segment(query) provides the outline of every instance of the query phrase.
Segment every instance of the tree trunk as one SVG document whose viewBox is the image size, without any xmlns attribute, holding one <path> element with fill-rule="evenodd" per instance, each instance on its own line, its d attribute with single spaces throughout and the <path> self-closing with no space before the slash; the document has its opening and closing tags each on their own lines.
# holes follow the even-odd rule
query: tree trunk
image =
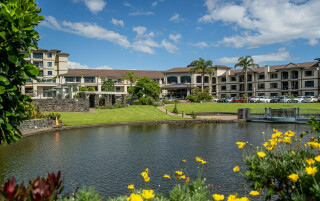
<svg viewBox="0 0 320 201">
<path fill-rule="evenodd" d="M 209 94 L 212 95 L 212 72 L 210 72 L 209 75 L 209 80 L 210 78 L 209 83 Z"/>
<path fill-rule="evenodd" d="M 201 90 L 203 93 L 204 87 L 204 72 L 202 72 L 202 86 Z"/>
<path fill-rule="evenodd" d="M 245 66 L 245 88 L 246 100 L 248 103 L 248 95 L 247 82 L 247 69 Z"/>
</svg>

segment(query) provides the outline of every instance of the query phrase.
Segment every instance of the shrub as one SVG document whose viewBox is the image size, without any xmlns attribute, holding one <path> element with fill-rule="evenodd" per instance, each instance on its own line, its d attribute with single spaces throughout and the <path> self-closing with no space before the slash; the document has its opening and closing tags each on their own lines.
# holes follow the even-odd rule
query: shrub
<svg viewBox="0 0 320 201">
<path fill-rule="evenodd" d="M 176 114 L 178 113 L 177 105 L 176 103 L 173 109 L 173 113 L 177 113 Z"/>
<path fill-rule="evenodd" d="M 174 101 L 169 101 L 165 99 L 164 99 L 161 101 L 165 104 L 174 104 Z"/>
<path fill-rule="evenodd" d="M 141 104 L 142 105 L 148 105 L 148 99 L 144 97 L 140 97 L 139 100 L 139 101 Z"/>
<path fill-rule="evenodd" d="M 152 104 L 156 101 L 151 97 L 149 96 L 145 99 L 147 99 L 147 105 L 154 105 Z"/>
<path fill-rule="evenodd" d="M 76 201 L 101 201 L 103 198 L 103 196 L 102 196 L 98 193 L 94 191 L 94 187 L 89 187 L 87 190 L 86 187 L 84 187 L 76 193 L 75 198 Z M 73 199 L 68 199 L 71 200 Z"/>
<path fill-rule="evenodd" d="M 195 95 L 188 95 L 186 98 L 187 101 L 192 102 L 199 102 L 198 99 L 199 98 Z"/>
<path fill-rule="evenodd" d="M 154 102 L 153 105 L 157 107 L 164 106 L 164 103 L 162 102 Z"/>
<path fill-rule="evenodd" d="M 196 119 L 197 117 L 196 113 L 193 111 L 191 114 L 192 119 Z"/>
<path fill-rule="evenodd" d="M 141 102 L 139 100 L 135 100 L 131 102 L 131 105 L 141 105 Z"/>
</svg>

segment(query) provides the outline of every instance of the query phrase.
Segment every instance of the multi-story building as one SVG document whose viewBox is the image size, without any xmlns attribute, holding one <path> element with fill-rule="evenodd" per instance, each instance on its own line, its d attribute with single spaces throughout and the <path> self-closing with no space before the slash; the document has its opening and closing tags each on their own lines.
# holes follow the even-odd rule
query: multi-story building
<svg viewBox="0 0 320 201">
<path fill-rule="evenodd" d="M 56 92 L 59 87 L 68 85 L 92 87 L 96 92 L 101 92 L 102 85 L 104 80 L 110 80 L 115 82 L 115 87 L 117 92 L 123 92 L 127 93 L 128 88 L 133 84 L 126 80 L 122 80 L 126 72 L 135 71 L 138 77 L 148 77 L 158 82 L 162 90 L 160 96 L 185 97 L 190 94 L 191 90 L 196 87 L 201 88 L 202 82 L 202 77 L 200 73 L 194 73 L 190 72 L 191 67 L 174 68 L 166 71 L 124 70 L 83 69 L 68 69 L 67 66 L 69 54 L 63 53 L 59 50 L 48 50 L 41 49 L 33 51 L 26 60 L 36 65 L 40 69 L 39 82 L 35 80 L 30 80 L 26 85 L 22 87 L 22 91 L 38 98 L 57 96 Z M 252 68 L 248 69 L 247 86 L 249 96 L 274 96 L 287 94 L 311 96 L 318 96 L 320 93 L 320 58 L 316 58 L 314 62 L 298 63 L 291 63 L 283 65 L 267 66 L 256 68 Z M 213 68 L 213 74 L 204 76 L 204 87 L 209 88 L 212 95 L 220 98 L 224 96 L 235 97 L 240 96 L 245 93 L 244 80 L 244 74 L 242 69 L 235 69 L 222 65 L 215 65 Z M 64 95 L 68 94 L 67 90 Z"/>
</svg>

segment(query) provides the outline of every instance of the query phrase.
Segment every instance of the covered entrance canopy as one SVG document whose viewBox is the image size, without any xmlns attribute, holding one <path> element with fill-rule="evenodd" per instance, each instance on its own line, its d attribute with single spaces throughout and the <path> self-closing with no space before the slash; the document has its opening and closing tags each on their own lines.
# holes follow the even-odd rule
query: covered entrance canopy
<svg viewBox="0 0 320 201">
<path fill-rule="evenodd" d="M 173 97 L 178 98 L 182 98 L 187 96 L 191 94 L 192 87 L 191 85 L 175 84 L 173 85 L 167 85 L 161 86 L 161 90 L 167 90 L 167 95 Z"/>
</svg>

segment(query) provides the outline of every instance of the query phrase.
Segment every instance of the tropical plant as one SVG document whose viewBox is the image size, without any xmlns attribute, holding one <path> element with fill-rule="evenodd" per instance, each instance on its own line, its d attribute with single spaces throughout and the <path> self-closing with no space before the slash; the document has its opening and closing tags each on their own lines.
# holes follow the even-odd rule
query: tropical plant
<svg viewBox="0 0 320 201">
<path fill-rule="evenodd" d="M 173 109 L 173 113 L 174 113 L 178 114 L 178 110 L 176 102 L 175 105 Z"/>
<path fill-rule="evenodd" d="M 254 61 L 252 57 L 251 56 L 247 56 L 245 57 L 241 57 L 238 59 L 238 63 L 236 65 L 235 63 L 235 68 L 238 67 L 238 66 L 243 68 L 242 73 L 244 73 L 244 79 L 245 83 L 244 86 L 246 96 L 248 99 L 248 91 L 247 80 L 248 74 L 247 76 L 249 66 L 250 67 L 254 68 L 255 67 L 259 67 L 259 65 L 254 63 Z M 247 101 L 248 103 L 248 100 Z"/>
<path fill-rule="evenodd" d="M 113 81 L 109 80 L 105 80 L 103 83 L 102 87 L 102 91 L 108 91 L 112 92 L 115 91 L 115 86 L 114 85 L 115 83 Z"/>
<path fill-rule="evenodd" d="M 147 77 L 144 77 L 139 79 L 134 87 L 129 88 L 129 93 L 133 94 L 133 96 L 137 96 L 139 98 L 146 96 L 149 96 L 153 98 L 154 99 L 158 99 L 159 96 L 161 91 L 159 84 L 155 81 Z"/>
<path fill-rule="evenodd" d="M 200 73 L 202 77 L 202 84 L 201 91 L 205 90 L 204 89 L 204 78 L 207 73 L 209 76 L 209 91 L 211 94 L 212 81 L 212 77 L 214 74 L 212 66 L 212 61 L 210 60 L 204 60 L 203 58 L 199 58 L 199 60 L 192 61 L 189 66 L 191 67 L 189 71 L 189 72 L 196 73 Z"/>
<path fill-rule="evenodd" d="M 130 86 L 132 87 L 134 83 L 138 80 L 139 77 L 134 74 L 137 72 L 133 71 L 131 72 L 126 72 L 124 78 L 123 76 L 122 80 L 128 80 L 130 82 Z"/>
<path fill-rule="evenodd" d="M 34 0 L 0 0 L 0 7 L 0 73 L 0 144 L 5 145 L 15 142 L 21 138 L 21 133 L 18 128 L 19 124 L 23 121 L 26 115 L 26 110 L 25 105 L 29 105 L 32 101 L 28 95 L 22 94 L 20 87 L 25 85 L 27 79 L 37 79 L 36 77 L 39 73 L 39 69 L 29 62 L 25 61 L 25 59 L 31 52 L 30 48 L 38 49 L 37 42 L 40 38 L 38 33 L 34 29 L 44 18 L 43 16 L 39 16 L 41 9 L 36 7 L 37 5 Z"/>
</svg>

